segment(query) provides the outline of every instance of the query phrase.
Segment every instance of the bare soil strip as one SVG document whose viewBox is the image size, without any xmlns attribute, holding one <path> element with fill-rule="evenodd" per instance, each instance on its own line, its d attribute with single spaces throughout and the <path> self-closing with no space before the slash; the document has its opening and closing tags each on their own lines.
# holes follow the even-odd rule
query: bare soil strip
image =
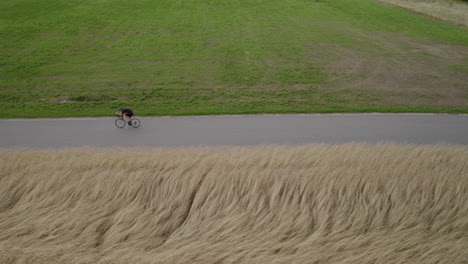
<svg viewBox="0 0 468 264">
<path fill-rule="evenodd" d="M 468 27 L 468 4 L 462 1 L 446 0 L 414 0 L 410 1 L 398 0 L 377 0 L 377 2 L 383 3 L 387 5 L 393 6 L 404 9 L 411 12 L 424 16 L 437 20 L 448 22 L 459 26 Z"/>
</svg>

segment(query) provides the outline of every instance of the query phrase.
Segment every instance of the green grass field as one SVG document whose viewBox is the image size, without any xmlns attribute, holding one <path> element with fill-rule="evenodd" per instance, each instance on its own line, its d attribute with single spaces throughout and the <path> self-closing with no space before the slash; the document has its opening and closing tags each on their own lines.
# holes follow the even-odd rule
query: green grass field
<svg viewBox="0 0 468 264">
<path fill-rule="evenodd" d="M 24 0 L 2 0 L 0 4 L 0 109 L 3 117 L 92 116 L 112 115 L 119 106 L 132 107 L 138 115 L 181 115 L 200 114 L 316 112 L 468 112 L 468 30 L 377 3 L 370 0 L 268 0 L 97 0 L 42 1 Z"/>
</svg>

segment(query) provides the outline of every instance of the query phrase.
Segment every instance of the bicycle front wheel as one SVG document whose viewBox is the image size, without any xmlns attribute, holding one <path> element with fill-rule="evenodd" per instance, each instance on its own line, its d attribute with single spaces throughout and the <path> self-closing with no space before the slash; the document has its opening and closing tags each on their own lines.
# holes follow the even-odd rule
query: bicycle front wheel
<svg viewBox="0 0 468 264">
<path fill-rule="evenodd" d="M 134 117 L 131 121 L 131 123 L 134 128 L 138 128 L 139 127 L 141 123 L 139 119 L 135 118 Z"/>
<path fill-rule="evenodd" d="M 119 118 L 115 120 L 115 126 L 119 128 L 121 128 L 125 127 L 125 123 L 127 123 L 122 119 Z"/>
</svg>

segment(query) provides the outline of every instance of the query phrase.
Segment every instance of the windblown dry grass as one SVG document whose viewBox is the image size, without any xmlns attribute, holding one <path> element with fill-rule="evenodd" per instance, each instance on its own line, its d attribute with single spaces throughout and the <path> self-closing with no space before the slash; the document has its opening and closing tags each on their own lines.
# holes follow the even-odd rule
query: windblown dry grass
<svg viewBox="0 0 468 264">
<path fill-rule="evenodd" d="M 0 150 L 0 263 L 374 263 L 466 263 L 468 255 L 468 149 L 463 146 L 369 145 L 352 144 L 348 145 L 316 145 L 296 147 L 252 147 L 184 149 L 101 149 L 86 148 L 55 150 Z"/>
</svg>

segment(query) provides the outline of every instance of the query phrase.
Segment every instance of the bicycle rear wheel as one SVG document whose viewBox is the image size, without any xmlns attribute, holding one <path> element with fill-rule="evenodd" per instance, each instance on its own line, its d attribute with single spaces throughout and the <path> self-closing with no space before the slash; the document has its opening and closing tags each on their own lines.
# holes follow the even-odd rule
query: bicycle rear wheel
<svg viewBox="0 0 468 264">
<path fill-rule="evenodd" d="M 121 128 L 125 127 L 125 123 L 126 123 L 123 119 L 119 118 L 115 120 L 115 123 L 116 127 Z"/>
<path fill-rule="evenodd" d="M 141 124 L 140 120 L 136 118 L 133 118 L 131 121 L 131 123 L 133 127 L 138 128 Z"/>
</svg>

